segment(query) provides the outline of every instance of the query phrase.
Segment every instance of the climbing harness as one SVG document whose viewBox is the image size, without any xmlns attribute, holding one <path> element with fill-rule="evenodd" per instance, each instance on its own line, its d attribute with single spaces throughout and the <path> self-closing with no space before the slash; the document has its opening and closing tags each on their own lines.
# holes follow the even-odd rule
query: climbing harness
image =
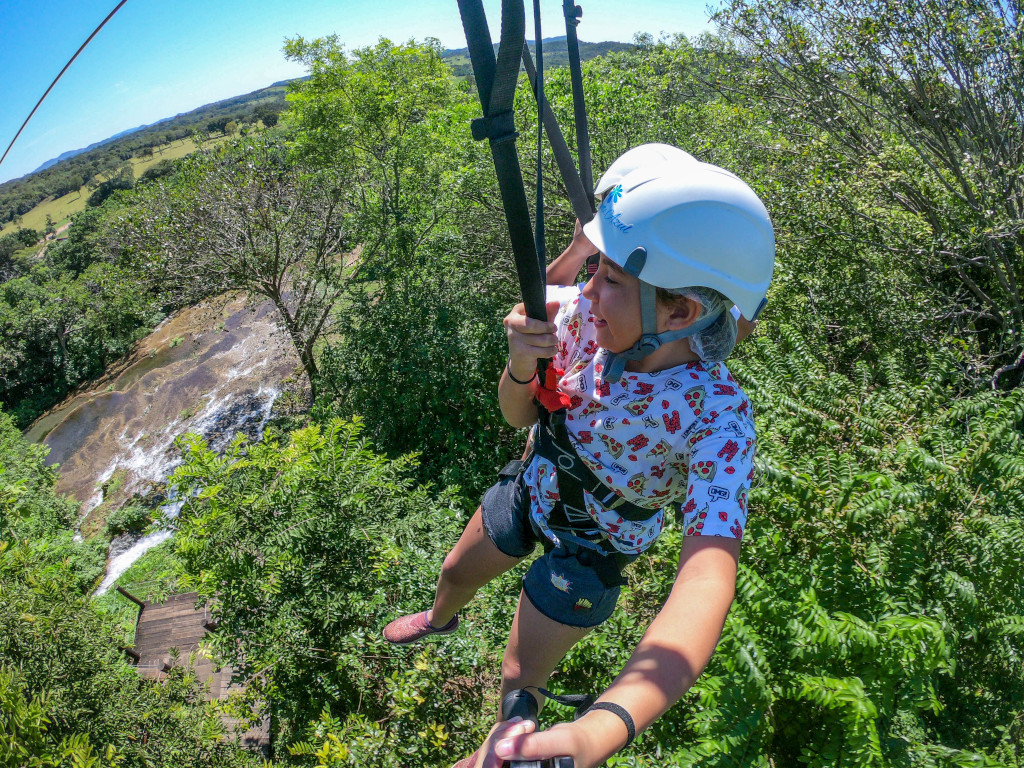
<svg viewBox="0 0 1024 768">
<path fill-rule="evenodd" d="M 541 42 L 539 0 L 534 0 L 537 62 L 535 67 L 525 36 L 525 6 L 523 0 L 502 0 L 501 37 L 496 60 L 481 0 L 458 0 L 484 117 L 472 121 L 472 134 L 476 140 L 488 139 L 497 175 L 526 312 L 532 318 L 546 321 L 545 298 L 545 257 L 542 172 L 541 168 L 542 134 L 546 132 L 576 216 L 583 225 L 592 219 L 595 211 L 588 130 L 582 82 L 581 63 L 576 29 L 583 10 L 570 0 L 563 0 L 580 170 L 576 166 L 543 90 L 543 46 Z M 576 455 L 564 426 L 566 403 L 557 397 L 555 369 L 540 360 L 541 388 L 537 391 L 541 412 L 537 451 L 559 467 L 562 504 L 558 505 L 560 522 L 577 531 L 595 528 L 585 509 L 583 489 L 629 520 L 647 520 L 656 512 L 632 505 L 606 487 Z M 517 135 L 513 120 L 513 102 L 521 61 L 538 103 L 537 196 L 535 231 L 531 231 L 527 200 L 514 140 Z"/>
</svg>

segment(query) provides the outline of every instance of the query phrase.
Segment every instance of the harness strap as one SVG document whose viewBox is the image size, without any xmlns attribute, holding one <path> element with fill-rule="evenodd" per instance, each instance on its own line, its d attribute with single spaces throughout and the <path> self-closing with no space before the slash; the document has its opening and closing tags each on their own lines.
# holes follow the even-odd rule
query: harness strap
<svg viewBox="0 0 1024 768">
<path fill-rule="evenodd" d="M 538 76 L 533 84 L 535 100 L 538 105 L 536 160 L 535 166 L 536 176 L 535 243 L 541 272 L 546 275 L 546 251 L 543 170 L 543 141 L 544 131 L 543 110 L 539 107 L 546 102 L 544 90 L 543 39 L 541 28 L 540 0 L 533 0 L 536 56 Z M 527 50 L 529 44 L 524 44 L 523 51 Z"/>
<path fill-rule="evenodd" d="M 473 135 L 477 140 L 488 138 L 494 163 L 525 308 L 531 318 L 546 321 L 544 273 L 539 261 L 530 220 L 529 208 L 514 139 L 516 134 L 512 118 L 515 91 L 525 38 L 525 10 L 522 0 L 502 0 L 501 40 L 496 60 L 483 6 L 482 0 L 458 0 L 478 92 L 484 116 L 473 121 Z"/>
<path fill-rule="evenodd" d="M 579 173 L 590 200 L 590 208 L 594 210 L 592 166 L 588 124 L 584 97 L 581 62 L 578 39 L 576 29 L 582 16 L 582 8 L 574 4 L 574 0 L 563 0 L 563 10 L 566 26 L 566 35 L 574 109 L 574 114 L 579 162 L 580 166 Z M 585 223 L 581 218 L 581 223 Z"/>
<path fill-rule="evenodd" d="M 588 223 L 596 215 L 592 192 L 592 184 L 582 180 L 582 154 L 581 158 L 581 169 L 577 170 L 576 166 L 549 102 L 544 98 L 540 107 L 548 140 L 560 172 L 565 190 L 576 216 L 582 224 Z M 527 44 L 523 51 L 523 65 L 532 88 L 536 94 L 537 73 Z M 587 166 L 590 164 L 588 155 Z"/>
<path fill-rule="evenodd" d="M 594 523 L 586 511 L 583 490 L 588 491 L 601 506 L 632 522 L 642 522 L 650 519 L 658 511 L 641 507 L 628 501 L 613 491 L 597 477 L 593 471 L 580 459 L 573 447 L 564 424 L 566 414 L 561 410 L 542 420 L 537 431 L 535 451 L 557 467 L 559 494 L 565 516 L 571 527 L 573 523 L 582 524 L 584 528 L 593 528 Z"/>
<path fill-rule="evenodd" d="M 563 0 L 563 12 L 565 16 L 580 169 L 578 170 L 543 91 L 543 56 L 541 42 L 537 41 L 538 67 L 534 66 L 525 37 L 525 8 L 522 0 L 502 0 L 501 35 L 496 59 L 481 0 L 457 0 L 484 116 L 472 122 L 473 137 L 478 140 L 489 139 L 526 311 L 531 318 L 545 320 L 544 299 L 545 270 L 540 147 L 538 142 L 538 208 L 535 231 L 530 227 L 529 208 L 514 142 L 517 135 L 514 124 L 513 105 L 521 60 L 538 102 L 539 121 L 547 135 L 575 214 L 583 224 L 592 220 L 595 212 L 589 138 L 583 90 L 581 65 L 576 27 L 583 11 L 570 0 Z M 540 38 L 539 4 L 534 0 L 535 24 Z"/>
</svg>

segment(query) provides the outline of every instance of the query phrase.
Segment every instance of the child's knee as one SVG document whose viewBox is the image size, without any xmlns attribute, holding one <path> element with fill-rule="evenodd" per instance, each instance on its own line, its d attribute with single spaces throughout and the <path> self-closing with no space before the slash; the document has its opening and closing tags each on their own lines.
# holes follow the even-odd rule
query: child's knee
<svg viewBox="0 0 1024 768">
<path fill-rule="evenodd" d="M 470 569 L 466 567 L 465 557 L 458 554 L 458 548 L 449 552 L 442 564 L 441 577 L 449 584 L 456 587 L 471 587 L 475 588 L 479 586 L 474 581 L 471 577 Z"/>
<path fill-rule="evenodd" d="M 544 685 L 552 670 L 537 664 L 531 664 L 529 659 L 525 659 L 510 648 L 506 648 L 502 661 L 502 673 L 503 687 L 509 689 L 518 688 L 529 685 Z"/>
<path fill-rule="evenodd" d="M 528 680 L 524 676 L 523 664 L 518 655 L 507 648 L 502 660 L 501 668 L 503 684 L 503 688 L 513 689 L 532 682 Z"/>
</svg>

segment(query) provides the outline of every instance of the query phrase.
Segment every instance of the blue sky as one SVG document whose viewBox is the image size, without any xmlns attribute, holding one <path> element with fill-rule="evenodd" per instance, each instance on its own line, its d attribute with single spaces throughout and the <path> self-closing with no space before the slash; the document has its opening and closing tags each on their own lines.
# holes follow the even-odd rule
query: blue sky
<svg viewBox="0 0 1024 768">
<path fill-rule="evenodd" d="M 455 0 L 392 0 L 386 3 L 345 0 L 163 0 L 129 0 L 78 58 L 33 117 L 0 169 L 0 182 L 29 173 L 49 159 L 128 129 L 303 74 L 301 67 L 286 61 L 281 53 L 283 39 L 296 36 L 315 37 L 336 33 L 349 48 L 372 44 L 381 36 L 398 41 L 436 37 L 449 49 L 466 46 Z M 93 29 L 115 6 L 118 0 L 0 0 L 0 155 L 47 86 Z M 578 0 L 585 12 L 578 32 L 583 41 L 630 40 L 636 32 L 681 32 L 691 36 L 709 29 L 707 0 L 636 0 L 627 4 L 608 0 Z M 560 0 L 543 0 L 544 37 L 564 34 Z M 493 35 L 497 40 L 501 2 L 484 0 Z"/>
</svg>

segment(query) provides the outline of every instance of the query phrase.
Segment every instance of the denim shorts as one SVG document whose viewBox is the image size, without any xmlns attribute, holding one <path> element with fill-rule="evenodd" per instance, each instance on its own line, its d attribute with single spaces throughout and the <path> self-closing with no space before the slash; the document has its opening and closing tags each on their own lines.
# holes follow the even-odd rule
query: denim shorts
<svg viewBox="0 0 1024 768">
<path fill-rule="evenodd" d="M 535 608 L 547 617 L 559 623 L 577 627 L 594 627 L 604 622 L 613 612 L 623 582 L 615 558 L 567 543 L 554 546 L 543 534 L 529 516 L 530 499 L 522 477 L 522 462 L 512 462 L 499 473 L 499 481 L 486 491 L 481 504 L 483 526 L 488 536 L 498 549 L 510 557 L 524 558 L 533 552 L 537 543 L 545 544 L 545 553 L 533 562 L 523 580 L 523 591 Z"/>
</svg>

